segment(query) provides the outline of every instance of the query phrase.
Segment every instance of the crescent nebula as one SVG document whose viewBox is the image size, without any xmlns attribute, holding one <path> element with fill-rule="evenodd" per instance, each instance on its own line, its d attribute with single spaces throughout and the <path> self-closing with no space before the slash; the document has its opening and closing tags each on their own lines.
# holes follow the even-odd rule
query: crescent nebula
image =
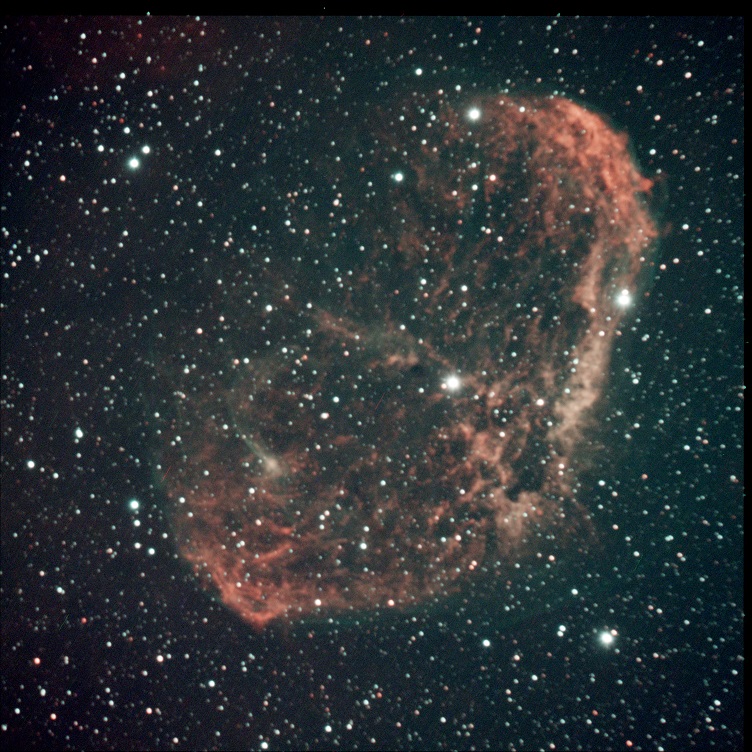
<svg viewBox="0 0 752 752">
<path fill-rule="evenodd" d="M 162 434 L 161 466 L 171 468 L 164 481 L 179 550 L 203 582 L 246 621 L 259 628 L 276 619 L 413 606 L 451 594 L 539 549 L 545 540 L 578 541 L 590 535 L 587 510 L 578 497 L 578 477 L 592 455 L 587 433 L 608 376 L 610 353 L 624 313 L 624 290 L 634 294 L 651 263 L 656 229 L 644 201 L 652 183 L 640 174 L 629 154 L 627 139 L 598 115 L 567 99 L 495 95 L 463 101 L 442 94 L 410 97 L 375 109 L 358 125 L 343 124 L 319 144 L 299 136 L 303 167 L 289 175 L 287 221 L 254 245 L 217 301 L 217 325 L 202 340 L 201 353 L 192 355 L 189 342 L 165 337 L 175 412 Z"/>
</svg>

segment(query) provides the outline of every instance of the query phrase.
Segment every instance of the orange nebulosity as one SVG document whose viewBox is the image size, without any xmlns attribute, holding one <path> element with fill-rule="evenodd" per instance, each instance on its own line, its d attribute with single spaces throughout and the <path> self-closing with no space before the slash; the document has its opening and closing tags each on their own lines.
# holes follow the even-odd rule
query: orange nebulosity
<svg viewBox="0 0 752 752">
<path fill-rule="evenodd" d="M 265 332 L 248 344 L 226 338 L 213 351 L 214 360 L 233 367 L 191 374 L 179 385 L 184 394 L 164 453 L 165 479 L 181 553 L 224 601 L 257 628 L 282 617 L 413 605 L 458 591 L 464 583 L 538 549 L 546 538 L 567 539 L 587 535 L 587 514 L 575 497 L 579 469 L 589 454 L 583 438 L 607 377 L 612 342 L 623 314 L 615 299 L 622 289 L 634 290 L 657 234 L 641 195 L 652 186 L 631 161 L 625 138 L 597 115 L 568 100 L 494 96 L 478 104 L 482 117 L 471 123 L 459 106 L 441 97 L 416 97 L 391 109 L 378 109 L 370 123 L 343 135 L 342 159 L 310 154 L 323 185 L 336 185 L 346 221 L 322 206 L 318 212 L 292 206 L 292 222 L 306 227 L 306 258 L 281 240 L 271 269 L 261 266 L 253 280 L 273 303 L 269 310 L 241 295 L 226 305 L 237 332 Z M 441 389 L 452 374 L 459 376 L 457 389 Z M 397 169 L 405 173 L 399 184 L 390 177 Z"/>
</svg>

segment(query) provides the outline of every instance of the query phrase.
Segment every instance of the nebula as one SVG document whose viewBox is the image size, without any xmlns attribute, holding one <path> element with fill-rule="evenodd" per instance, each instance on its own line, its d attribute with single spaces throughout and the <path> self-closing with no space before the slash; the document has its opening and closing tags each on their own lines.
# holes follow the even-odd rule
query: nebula
<svg viewBox="0 0 752 752">
<path fill-rule="evenodd" d="M 297 146 L 305 158 L 290 192 L 286 222 L 277 235 L 256 242 L 245 258 L 247 278 L 227 286 L 219 303 L 223 335 L 209 338 L 194 364 L 185 345 L 172 344 L 174 417 L 164 431 L 160 459 L 177 545 L 202 582 L 249 623 L 260 628 L 272 620 L 411 607 L 445 597 L 539 550 L 547 540 L 576 541 L 590 536 L 587 509 L 578 493 L 581 474 L 594 452 L 587 436 L 608 379 L 611 349 L 627 307 L 650 268 L 657 231 L 644 200 L 651 186 L 630 157 L 627 139 L 600 116 L 567 99 L 498 95 L 465 99 L 440 93 L 394 100 L 318 145 L 300 136 Z"/>
</svg>

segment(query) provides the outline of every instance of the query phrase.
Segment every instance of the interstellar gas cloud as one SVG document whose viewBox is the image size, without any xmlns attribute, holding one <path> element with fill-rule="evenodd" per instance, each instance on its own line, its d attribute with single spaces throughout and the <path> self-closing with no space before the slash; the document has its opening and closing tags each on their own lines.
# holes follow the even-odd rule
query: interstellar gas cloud
<svg viewBox="0 0 752 752">
<path fill-rule="evenodd" d="M 626 138 L 600 116 L 567 99 L 500 95 L 470 98 L 439 93 L 372 108 L 368 118 L 342 125 L 318 146 L 300 135 L 299 158 L 305 168 L 286 190 L 286 216 L 277 231 L 245 244 L 243 275 L 224 281 L 213 320 L 191 352 L 190 339 L 164 335 L 161 344 L 171 386 L 172 414 L 164 427 L 159 461 L 179 551 L 206 585 L 248 622 L 260 628 L 272 620 L 377 609 L 404 609 L 461 591 L 468 583 L 536 551 L 546 539 L 573 540 L 589 535 L 586 506 L 578 498 L 578 478 L 591 453 L 588 431 L 608 375 L 611 349 L 623 315 L 650 263 L 656 230 L 644 201 L 652 183 L 640 174 L 630 156 Z M 270 177 L 268 185 L 283 185 L 285 175 Z"/>
</svg>

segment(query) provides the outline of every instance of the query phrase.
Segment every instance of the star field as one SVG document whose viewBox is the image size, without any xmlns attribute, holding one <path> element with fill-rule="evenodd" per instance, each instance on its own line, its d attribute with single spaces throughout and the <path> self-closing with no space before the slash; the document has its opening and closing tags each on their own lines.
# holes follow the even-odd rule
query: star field
<svg viewBox="0 0 752 752">
<path fill-rule="evenodd" d="M 1 513 L 2 697 L 0 742 L 18 749 L 725 749 L 742 747 L 743 253 L 743 21 L 739 18 L 35 18 L 3 21 Z M 513 101 L 520 123 L 539 102 L 547 117 L 571 101 L 621 140 L 644 182 L 633 180 L 655 224 L 654 262 L 628 275 L 623 254 L 601 272 L 602 285 L 570 285 L 582 311 L 557 307 L 578 236 L 543 233 L 575 215 L 585 238 L 597 238 L 598 198 L 624 177 L 620 171 L 588 182 L 574 172 L 496 170 L 488 123 Z M 576 426 L 591 461 L 577 474 L 570 470 L 569 414 L 586 401 L 576 388 L 599 399 Z M 554 185 L 568 201 L 549 210 L 509 188 L 511 174 L 525 186 Z M 631 216 L 624 248 L 643 250 L 652 225 Z M 397 505 L 421 497 L 413 488 L 429 489 L 425 517 Z M 442 437 L 448 449 L 419 451 L 425 436 Z M 611 358 L 594 358 L 599 338 L 611 344 Z M 549 165 L 515 153 L 523 167 Z M 533 247 L 551 259 L 533 268 Z M 376 580 L 375 561 L 394 575 Z"/>
</svg>

